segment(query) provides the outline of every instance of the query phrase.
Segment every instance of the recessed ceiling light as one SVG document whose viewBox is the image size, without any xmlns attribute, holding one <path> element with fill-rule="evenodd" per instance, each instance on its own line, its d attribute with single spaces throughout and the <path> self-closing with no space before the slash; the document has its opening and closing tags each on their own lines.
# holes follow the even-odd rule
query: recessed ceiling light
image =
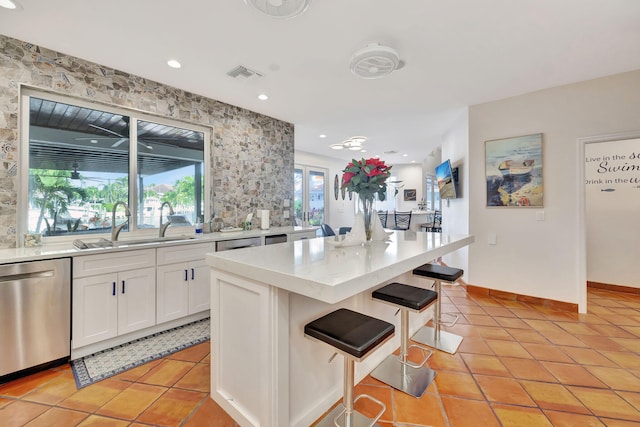
<svg viewBox="0 0 640 427">
<path fill-rule="evenodd" d="M 414 160 L 412 160 L 411 163 L 416 163 L 416 161 Z"/>
<path fill-rule="evenodd" d="M 364 153 L 368 152 L 364 149 L 360 150 L 360 152 Z"/>
<path fill-rule="evenodd" d="M 408 157 L 408 154 L 403 154 L 403 157 Z"/>
<path fill-rule="evenodd" d="M 172 59 L 167 61 L 168 66 L 169 66 L 172 68 L 177 68 L 175 69 L 181 68 L 181 63 L 178 61 L 174 59 Z"/>
<path fill-rule="evenodd" d="M 90 143 L 97 144 L 98 142 L 99 141 L 95 139 L 92 139 L 91 138 Z"/>
<path fill-rule="evenodd" d="M 325 138 L 328 136 L 325 134 L 320 134 L 319 137 L 321 138 Z"/>
<path fill-rule="evenodd" d="M 15 10 L 20 8 L 20 5 L 16 2 L 12 0 L 0 0 L 0 7 L 2 7 L 11 10 Z"/>
<path fill-rule="evenodd" d="M 269 99 L 268 95 L 264 94 L 259 94 L 258 97 L 259 100 L 267 100 Z"/>
</svg>

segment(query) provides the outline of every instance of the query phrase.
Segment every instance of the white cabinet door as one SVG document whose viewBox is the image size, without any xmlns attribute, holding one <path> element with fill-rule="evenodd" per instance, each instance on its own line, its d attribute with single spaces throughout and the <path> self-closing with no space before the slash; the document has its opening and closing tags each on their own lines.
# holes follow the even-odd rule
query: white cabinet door
<svg viewBox="0 0 640 427">
<path fill-rule="evenodd" d="M 73 347 L 77 348 L 118 336 L 118 277 L 117 273 L 113 273 L 74 279 L 73 281 L 72 338 Z"/>
<path fill-rule="evenodd" d="M 189 280 L 190 276 L 189 263 L 177 263 L 157 267 L 157 322 L 158 324 L 189 315 Z"/>
<path fill-rule="evenodd" d="M 189 276 L 190 280 L 189 287 L 189 314 L 197 313 L 206 310 L 210 309 L 210 291 L 211 287 L 210 278 L 210 269 L 203 258 L 202 260 L 196 260 L 189 263 Z"/>
<path fill-rule="evenodd" d="M 119 335 L 156 325 L 156 291 L 155 268 L 150 267 L 142 269 L 123 272 L 118 273 L 118 333 Z"/>
</svg>

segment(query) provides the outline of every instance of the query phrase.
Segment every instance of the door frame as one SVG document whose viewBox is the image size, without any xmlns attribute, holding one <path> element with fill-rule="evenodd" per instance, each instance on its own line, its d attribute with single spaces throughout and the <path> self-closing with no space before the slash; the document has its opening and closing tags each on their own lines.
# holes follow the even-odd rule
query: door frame
<svg viewBox="0 0 640 427">
<path fill-rule="evenodd" d="M 578 313 L 587 313 L 587 256 L 586 195 L 585 156 L 585 148 L 587 144 L 607 142 L 628 139 L 640 138 L 640 130 L 634 131 L 599 135 L 586 137 L 581 137 L 577 139 L 578 148 L 577 165 L 578 174 L 577 187 L 577 211 L 578 215 L 577 228 L 578 243 L 577 248 L 577 280 L 578 302 Z"/>
<path fill-rule="evenodd" d="M 309 186 L 308 179 L 309 172 L 321 172 L 325 175 L 323 192 L 324 208 L 324 218 L 323 223 L 329 223 L 329 201 L 330 197 L 328 197 L 329 183 L 329 169 L 324 167 L 299 163 L 294 163 L 294 174 L 296 170 L 302 170 L 303 178 L 302 184 L 303 186 L 302 191 L 303 201 L 302 199 L 303 207 L 302 205 L 303 219 L 306 212 L 308 214 L 309 209 L 308 186 Z M 294 210 L 294 223 L 296 218 L 295 213 L 295 207 Z M 295 194 L 294 196 L 294 205 L 295 203 Z"/>
</svg>

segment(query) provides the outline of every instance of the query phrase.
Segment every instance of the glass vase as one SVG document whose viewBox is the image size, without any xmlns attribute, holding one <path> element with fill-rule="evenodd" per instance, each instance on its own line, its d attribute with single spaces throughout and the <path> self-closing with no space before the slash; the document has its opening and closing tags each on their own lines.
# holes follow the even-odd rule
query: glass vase
<svg viewBox="0 0 640 427">
<path fill-rule="evenodd" d="M 372 239 L 373 219 L 372 221 L 373 209 L 373 198 L 367 198 L 361 197 L 360 201 L 362 208 L 364 220 L 364 225 L 366 237 L 366 241 L 371 241 Z"/>
</svg>

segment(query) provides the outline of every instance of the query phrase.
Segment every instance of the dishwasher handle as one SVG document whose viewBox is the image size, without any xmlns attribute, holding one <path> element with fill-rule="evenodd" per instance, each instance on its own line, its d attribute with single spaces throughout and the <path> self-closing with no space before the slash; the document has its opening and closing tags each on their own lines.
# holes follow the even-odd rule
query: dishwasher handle
<svg viewBox="0 0 640 427">
<path fill-rule="evenodd" d="M 41 271 L 24 273 L 18 273 L 7 275 L 0 277 L 0 282 L 6 282 L 37 278 L 45 278 L 54 276 L 55 272 L 52 270 L 45 270 Z"/>
</svg>

